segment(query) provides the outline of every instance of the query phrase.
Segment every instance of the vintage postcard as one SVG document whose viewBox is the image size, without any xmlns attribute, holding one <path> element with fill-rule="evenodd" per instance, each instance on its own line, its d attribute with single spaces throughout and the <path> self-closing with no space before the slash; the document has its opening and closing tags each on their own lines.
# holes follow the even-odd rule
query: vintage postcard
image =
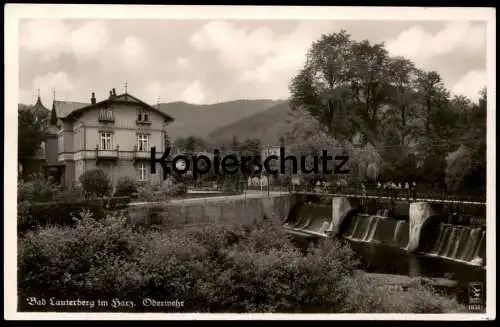
<svg viewBox="0 0 500 327">
<path fill-rule="evenodd" d="M 5 153 L 4 164 L 5 319 L 141 319 L 145 320 L 250 319 L 491 320 L 496 317 L 495 178 L 496 13 L 494 8 L 312 7 L 68 5 L 8 4 L 5 8 Z"/>
</svg>

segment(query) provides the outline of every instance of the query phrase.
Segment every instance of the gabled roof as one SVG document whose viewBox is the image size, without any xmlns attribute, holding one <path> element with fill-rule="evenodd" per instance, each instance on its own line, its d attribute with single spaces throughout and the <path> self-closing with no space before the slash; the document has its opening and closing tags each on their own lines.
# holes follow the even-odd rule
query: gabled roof
<svg viewBox="0 0 500 327">
<path fill-rule="evenodd" d="M 54 105 L 56 110 L 57 117 L 60 118 L 64 118 L 70 114 L 71 113 L 79 109 L 87 106 L 91 104 L 90 103 L 86 103 L 69 101 L 54 101 Z"/>
<path fill-rule="evenodd" d="M 159 113 L 166 120 L 164 121 L 173 122 L 174 120 L 171 116 L 158 109 L 127 93 L 125 93 L 120 95 L 116 95 L 102 101 L 93 104 L 74 102 L 65 102 L 65 104 L 61 106 L 61 111 L 58 111 L 56 105 L 57 114 L 59 118 L 64 119 L 70 119 L 88 110 L 105 105 L 110 105 L 114 103 L 120 103 L 135 104 L 153 111 Z"/>
</svg>

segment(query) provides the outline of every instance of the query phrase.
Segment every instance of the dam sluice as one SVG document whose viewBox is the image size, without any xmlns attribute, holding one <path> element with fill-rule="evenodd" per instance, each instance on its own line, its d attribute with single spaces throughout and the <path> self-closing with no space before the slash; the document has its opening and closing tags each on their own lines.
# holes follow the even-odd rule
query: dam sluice
<svg viewBox="0 0 500 327">
<path fill-rule="evenodd" d="M 316 238 L 338 237 L 358 246 L 378 246 L 394 249 L 400 252 L 433 258 L 480 268 L 485 268 L 486 258 L 486 232 L 484 224 L 458 224 L 450 223 L 450 214 L 449 209 L 431 201 L 406 202 L 402 201 L 398 203 L 391 201 L 391 209 L 381 208 L 380 204 L 374 204 L 373 201 L 367 205 L 357 199 L 341 197 L 334 197 L 326 201 L 319 201 L 319 198 L 310 197 L 296 201 L 289 215 L 284 223 L 284 228 L 290 233 L 301 237 Z M 486 221 L 485 217 L 476 217 L 476 221 Z M 391 260 L 394 258 L 388 257 L 384 260 Z M 454 221 L 460 221 L 459 217 Z"/>
</svg>

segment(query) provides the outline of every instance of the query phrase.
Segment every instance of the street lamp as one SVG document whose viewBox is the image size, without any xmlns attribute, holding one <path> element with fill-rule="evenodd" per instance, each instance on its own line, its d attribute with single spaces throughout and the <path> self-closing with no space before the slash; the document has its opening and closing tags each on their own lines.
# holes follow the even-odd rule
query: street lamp
<svg viewBox="0 0 500 327">
<path fill-rule="evenodd" d="M 267 180 L 268 198 L 270 194 L 270 180 L 269 176 L 266 176 Z M 270 146 L 269 144 L 267 145 L 268 149 L 267 153 L 269 156 L 270 152 Z M 265 174 L 268 175 L 270 174 Z"/>
</svg>

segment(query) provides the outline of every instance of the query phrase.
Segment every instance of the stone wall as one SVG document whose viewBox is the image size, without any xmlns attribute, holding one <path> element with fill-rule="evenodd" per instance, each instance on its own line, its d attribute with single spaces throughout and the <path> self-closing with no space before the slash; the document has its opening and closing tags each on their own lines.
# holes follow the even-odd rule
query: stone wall
<svg viewBox="0 0 500 327">
<path fill-rule="evenodd" d="M 236 199 L 229 197 L 226 199 L 206 200 L 165 204 L 147 204 L 130 207 L 127 210 L 131 217 L 143 217 L 148 209 L 158 216 L 156 224 L 166 225 L 174 227 L 186 225 L 211 224 L 211 223 L 220 224 L 240 224 L 251 225 L 265 218 L 275 218 L 284 221 L 287 216 L 290 209 L 290 198 L 287 195 L 264 197 L 257 198 Z"/>
</svg>

